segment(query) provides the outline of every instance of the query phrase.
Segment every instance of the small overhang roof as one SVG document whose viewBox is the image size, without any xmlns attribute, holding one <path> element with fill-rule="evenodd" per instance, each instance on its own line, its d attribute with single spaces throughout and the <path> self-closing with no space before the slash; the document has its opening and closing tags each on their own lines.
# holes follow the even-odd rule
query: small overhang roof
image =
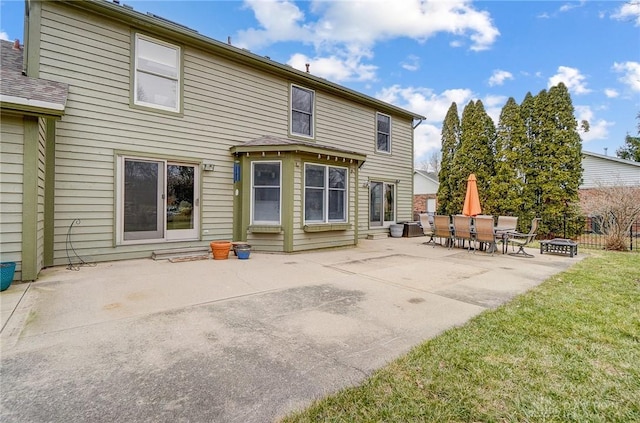
<svg viewBox="0 0 640 423">
<path fill-rule="evenodd" d="M 0 85 L 0 105 L 3 111 L 12 111 L 29 114 L 49 116 L 60 116 L 64 114 L 68 93 L 68 84 L 37 78 L 28 77 L 22 74 L 23 58 L 23 49 L 18 43 L 1 40 L 0 45 L 1 66 Z"/>
<path fill-rule="evenodd" d="M 336 158 L 342 158 L 362 162 L 366 161 L 366 155 L 348 150 L 327 146 L 305 141 L 279 138 L 269 135 L 265 135 L 261 137 L 230 148 L 232 154 L 256 153 L 267 152 L 289 152 L 306 153 L 321 156 L 330 156 Z"/>
</svg>

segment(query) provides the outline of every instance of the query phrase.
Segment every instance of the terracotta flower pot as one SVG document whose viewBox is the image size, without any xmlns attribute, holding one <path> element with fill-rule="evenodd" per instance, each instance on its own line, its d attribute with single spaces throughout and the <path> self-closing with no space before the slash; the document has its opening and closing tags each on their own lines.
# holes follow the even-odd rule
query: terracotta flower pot
<svg viewBox="0 0 640 423">
<path fill-rule="evenodd" d="M 228 259 L 229 254 L 231 247 L 231 241 L 211 241 L 210 245 L 214 261 L 215 260 L 221 260 Z"/>
</svg>

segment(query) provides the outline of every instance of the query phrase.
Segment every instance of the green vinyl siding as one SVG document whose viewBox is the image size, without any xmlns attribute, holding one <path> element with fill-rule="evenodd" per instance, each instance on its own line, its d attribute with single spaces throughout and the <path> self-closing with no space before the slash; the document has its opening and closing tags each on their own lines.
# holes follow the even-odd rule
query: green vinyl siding
<svg viewBox="0 0 640 423">
<path fill-rule="evenodd" d="M 24 124 L 22 117 L 2 114 L 1 118 L 0 169 L 1 173 L 0 182 L 0 194 L 2 198 L 0 205 L 0 261 L 13 261 L 17 263 L 14 279 L 21 280 L 22 244 L 22 233 L 23 223 L 22 219 L 23 203 Z"/>
<path fill-rule="evenodd" d="M 53 226 L 53 264 L 66 264 L 66 237 L 70 224 L 77 218 L 81 223 L 74 226 L 71 238 L 78 255 L 96 260 L 149 257 L 152 250 L 203 245 L 212 240 L 241 238 L 248 225 L 237 226 L 237 218 L 244 220 L 250 203 L 245 203 L 247 187 L 233 183 L 233 157 L 229 148 L 266 135 L 287 138 L 289 131 L 289 86 L 293 82 L 306 88 L 305 83 L 284 78 L 284 72 L 267 72 L 265 65 L 253 67 L 219 54 L 220 48 L 207 50 L 201 41 L 190 43 L 188 37 L 181 35 L 173 41 L 166 30 L 144 24 L 144 29 L 91 12 L 64 3 L 42 2 L 39 77 L 69 84 L 69 96 L 63 118 L 56 123 L 55 162 L 55 192 Z M 376 111 L 370 101 L 356 102 L 353 95 L 341 96 L 324 92 L 317 82 L 308 87 L 316 92 L 314 140 L 318 145 L 348 150 L 368 157 L 360 170 L 354 163 L 349 178 L 349 222 L 353 224 L 349 230 L 310 233 L 303 230 L 301 168 L 294 166 L 295 155 L 288 158 L 294 179 L 282 211 L 291 217 L 281 234 L 246 234 L 249 243 L 267 251 L 298 250 L 356 243 L 358 236 L 366 236 L 368 229 L 368 190 L 355 182 L 385 175 L 407 182 L 398 186 L 398 218 L 407 220 L 411 218 L 412 136 L 411 121 L 407 115 L 398 117 L 384 109 L 392 118 L 393 153 L 380 158 L 374 151 Z M 116 198 L 115 151 L 127 150 L 139 157 L 187 157 L 214 163 L 214 171 L 203 171 L 201 182 L 201 236 L 199 240 L 160 244 L 114 246 Z M 149 36 L 180 45 L 183 65 L 182 114 L 167 114 L 148 109 L 132 108 L 130 104 L 132 36 L 139 31 Z M 240 213 L 234 215 L 235 188 L 239 188 L 243 199 Z M 356 205 L 363 206 L 357 213 Z"/>
</svg>

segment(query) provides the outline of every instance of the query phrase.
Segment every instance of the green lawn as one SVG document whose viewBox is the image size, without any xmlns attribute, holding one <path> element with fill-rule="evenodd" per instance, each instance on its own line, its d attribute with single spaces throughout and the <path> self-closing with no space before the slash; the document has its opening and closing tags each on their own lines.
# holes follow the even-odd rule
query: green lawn
<svg viewBox="0 0 640 423">
<path fill-rule="evenodd" d="M 284 419 L 286 422 L 515 422 L 640 422 L 640 253 L 592 252 L 588 258 L 500 308 L 485 312 L 462 327 L 450 330 L 415 348 L 408 354 L 380 370 L 358 387 L 346 389 L 314 404 L 307 410 Z"/>
</svg>

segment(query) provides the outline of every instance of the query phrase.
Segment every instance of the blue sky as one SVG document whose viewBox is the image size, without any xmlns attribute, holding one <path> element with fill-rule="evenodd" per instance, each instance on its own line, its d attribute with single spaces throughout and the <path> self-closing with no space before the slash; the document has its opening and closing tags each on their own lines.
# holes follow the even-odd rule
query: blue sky
<svg viewBox="0 0 640 423">
<path fill-rule="evenodd" d="M 395 0 L 346 1 L 318 0 L 299 2 L 280 0 L 209 1 L 120 1 L 140 12 L 151 12 L 197 30 L 202 34 L 221 41 L 230 37 L 233 44 L 302 70 L 308 62 L 311 73 L 426 116 L 427 120 L 416 129 L 415 159 L 418 166 L 440 147 L 441 124 L 452 101 L 457 102 L 460 112 L 471 99 L 480 99 L 497 124 L 500 111 L 510 96 L 520 103 L 528 91 L 534 94 L 562 81 L 569 87 L 577 120 L 588 119 L 592 130 L 581 134 L 584 150 L 612 155 L 622 145 L 627 134 L 636 135 L 640 105 L 640 2 L 594 1 L 531 1 Z M 0 38 L 23 40 L 23 1 L 0 0 Z"/>
</svg>

